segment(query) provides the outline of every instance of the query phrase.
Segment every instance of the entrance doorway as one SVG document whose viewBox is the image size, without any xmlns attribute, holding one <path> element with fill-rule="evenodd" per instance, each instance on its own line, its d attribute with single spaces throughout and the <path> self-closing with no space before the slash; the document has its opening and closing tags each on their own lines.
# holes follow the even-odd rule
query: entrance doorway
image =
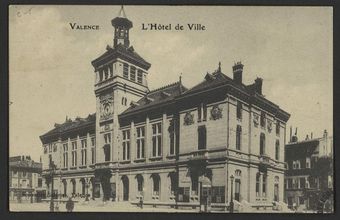
<svg viewBox="0 0 340 220">
<path fill-rule="evenodd" d="M 240 193 L 241 185 L 240 187 L 241 183 L 241 180 L 239 179 L 235 179 L 235 194 L 234 196 L 236 201 L 240 201 Z"/>
<path fill-rule="evenodd" d="M 123 201 L 128 201 L 129 199 L 129 181 L 128 177 L 124 175 L 123 177 L 122 175 L 121 181 L 122 179 L 123 189 Z"/>
</svg>

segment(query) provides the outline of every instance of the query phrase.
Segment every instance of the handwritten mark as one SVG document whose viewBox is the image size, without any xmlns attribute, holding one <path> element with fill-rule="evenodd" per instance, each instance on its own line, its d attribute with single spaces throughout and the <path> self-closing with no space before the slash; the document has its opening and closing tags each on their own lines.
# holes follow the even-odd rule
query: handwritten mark
<svg viewBox="0 0 340 220">
<path fill-rule="evenodd" d="M 16 13 L 17 17 L 22 17 L 24 15 L 31 15 L 31 10 L 32 12 L 33 7 L 29 8 L 28 10 L 21 12 L 23 11 L 19 11 Z"/>
</svg>

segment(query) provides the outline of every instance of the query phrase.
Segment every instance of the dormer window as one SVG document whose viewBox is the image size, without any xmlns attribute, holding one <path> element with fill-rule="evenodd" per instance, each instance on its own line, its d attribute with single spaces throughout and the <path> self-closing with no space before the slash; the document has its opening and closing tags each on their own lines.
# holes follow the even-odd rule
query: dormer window
<svg viewBox="0 0 340 220">
<path fill-rule="evenodd" d="M 205 121 L 206 121 L 207 117 L 207 107 L 205 103 L 201 103 L 198 107 L 198 122 Z"/>
<path fill-rule="evenodd" d="M 239 100 L 237 103 L 237 119 L 241 120 L 242 118 L 242 104 Z"/>
<path fill-rule="evenodd" d="M 127 79 L 129 78 L 129 72 L 128 74 L 129 65 L 125 63 L 123 65 L 123 77 Z"/>
<path fill-rule="evenodd" d="M 277 121 L 276 126 L 276 135 L 280 135 L 280 123 L 281 122 Z"/>
<path fill-rule="evenodd" d="M 130 69 L 130 80 L 132 81 L 136 81 L 136 68 L 133 66 L 131 66 Z"/>
<path fill-rule="evenodd" d="M 264 112 L 261 112 L 261 114 L 260 123 L 261 127 L 265 127 L 266 123 L 266 116 Z"/>
<path fill-rule="evenodd" d="M 137 82 L 141 84 L 142 84 L 143 80 L 143 74 L 142 70 L 138 69 L 137 74 Z"/>
</svg>

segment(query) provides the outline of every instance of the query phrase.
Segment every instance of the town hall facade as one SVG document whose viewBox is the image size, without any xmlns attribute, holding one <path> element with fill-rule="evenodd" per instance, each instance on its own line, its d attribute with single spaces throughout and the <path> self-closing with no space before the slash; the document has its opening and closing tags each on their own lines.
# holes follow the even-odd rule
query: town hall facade
<svg viewBox="0 0 340 220">
<path fill-rule="evenodd" d="M 262 78 L 257 78 L 251 85 L 245 85 L 242 80 L 243 64 L 237 62 L 232 68 L 233 79 L 223 73 L 220 64 L 216 70 L 206 74 L 202 82 L 189 89 L 179 81 L 154 90 L 149 90 L 147 80 L 151 64 L 142 58 L 129 43 L 129 30 L 134 24 L 124 16 L 118 16 L 111 21 L 114 28 L 113 46 L 107 46 L 104 54 L 92 61 L 95 76 L 94 89 L 96 101 L 96 113 L 90 114 L 85 118 L 67 119 L 63 124 L 55 124 L 54 128 L 40 137 L 44 151 L 42 158 L 43 166 L 43 175 L 49 176 L 51 160 L 57 166 L 53 180 L 55 193 L 70 196 L 88 195 L 94 199 L 117 202 L 126 201 L 136 205 L 142 198 L 145 205 L 174 207 L 198 207 L 203 200 L 214 208 L 228 208 L 232 196 L 236 206 L 272 207 L 274 202 L 281 203 L 284 199 L 284 174 L 285 170 L 284 155 L 286 124 L 290 115 L 272 102 L 266 99 L 262 93 Z M 51 180 L 46 179 L 47 188 L 51 193 Z"/>
</svg>

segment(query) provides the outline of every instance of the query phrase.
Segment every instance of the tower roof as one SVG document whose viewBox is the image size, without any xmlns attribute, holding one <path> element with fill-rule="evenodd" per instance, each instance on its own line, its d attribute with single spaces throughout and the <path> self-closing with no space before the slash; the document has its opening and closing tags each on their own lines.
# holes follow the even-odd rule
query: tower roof
<svg viewBox="0 0 340 220">
<path fill-rule="evenodd" d="M 127 19 L 124 9 L 124 7 L 122 6 L 119 12 L 118 17 L 117 17 L 113 19 L 112 18 L 111 24 L 112 22 L 112 26 L 117 27 L 127 27 L 125 28 L 129 29 L 133 27 L 133 23 L 128 19 Z"/>
</svg>

